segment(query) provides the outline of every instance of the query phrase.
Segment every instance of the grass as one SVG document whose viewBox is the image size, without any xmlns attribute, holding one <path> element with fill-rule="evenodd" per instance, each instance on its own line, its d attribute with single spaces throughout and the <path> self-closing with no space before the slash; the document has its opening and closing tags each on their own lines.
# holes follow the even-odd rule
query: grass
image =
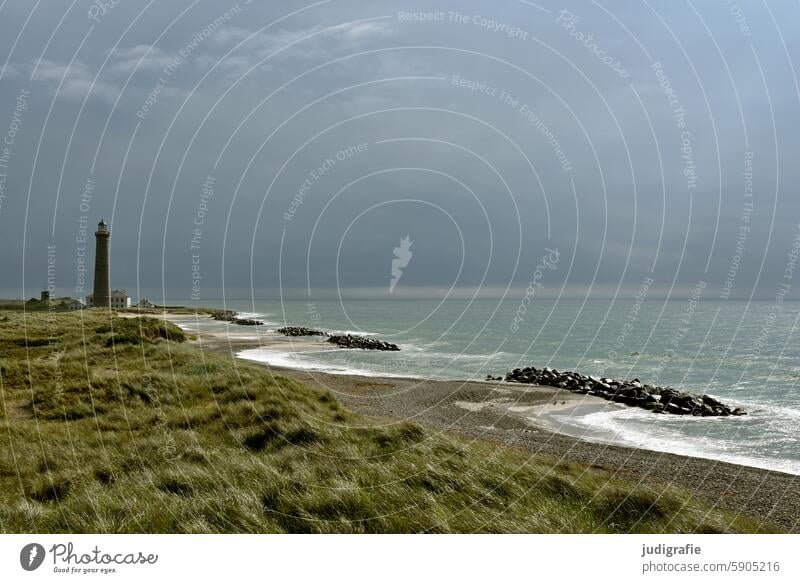
<svg viewBox="0 0 800 583">
<path fill-rule="evenodd" d="M 54 298 L 50 300 L 43 301 L 37 298 L 33 298 L 26 300 L 0 299 L 0 310 L 9 310 L 16 311 L 20 310 L 28 312 L 63 311 L 68 311 L 72 298 L 66 297 Z"/>
<path fill-rule="evenodd" d="M 150 318 L 121 318 L 109 312 L 91 311 L 67 313 L 0 313 L 0 531 L 7 532 L 217 533 L 222 532 L 740 532 L 775 531 L 772 526 L 704 506 L 688 494 L 666 486 L 658 489 L 616 481 L 601 471 L 529 455 L 496 445 L 466 442 L 406 422 L 386 423 L 365 419 L 343 409 L 332 395 L 272 374 L 263 367 L 200 351 L 178 327 Z"/>
</svg>

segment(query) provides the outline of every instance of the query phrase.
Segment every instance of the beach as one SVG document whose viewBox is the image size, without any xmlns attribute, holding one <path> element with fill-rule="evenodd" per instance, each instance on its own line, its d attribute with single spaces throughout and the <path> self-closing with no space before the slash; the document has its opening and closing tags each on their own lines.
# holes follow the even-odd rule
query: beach
<svg viewBox="0 0 800 583">
<path fill-rule="evenodd" d="M 495 445 L 499 448 L 510 448 L 603 470 L 628 483 L 645 484 L 657 489 L 668 485 L 678 487 L 712 506 L 771 521 L 792 532 L 800 532 L 800 476 L 708 459 L 601 443 L 588 434 L 581 438 L 557 432 L 553 415 L 583 414 L 609 407 L 623 407 L 601 399 L 547 387 L 491 381 L 485 382 L 423 379 L 394 376 L 370 376 L 326 373 L 262 364 L 269 375 L 289 377 L 309 385 L 329 389 L 345 407 L 364 416 L 369 426 L 388 425 L 410 420 L 437 431 L 456 433 L 465 438 Z M 236 358 L 245 350 L 265 346 L 265 339 L 237 330 L 232 334 L 201 332 L 194 341 L 199 349 Z"/>
</svg>

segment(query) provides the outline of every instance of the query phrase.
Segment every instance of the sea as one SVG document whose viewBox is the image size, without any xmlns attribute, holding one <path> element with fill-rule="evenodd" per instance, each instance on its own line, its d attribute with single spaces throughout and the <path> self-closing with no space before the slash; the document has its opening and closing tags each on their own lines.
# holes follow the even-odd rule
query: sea
<svg viewBox="0 0 800 583">
<path fill-rule="evenodd" d="M 800 474 L 800 346 L 797 335 L 800 301 L 665 301 L 633 299 L 617 300 L 538 300 L 532 301 L 475 299 L 437 301 L 419 300 L 228 300 L 203 304 L 238 311 L 242 317 L 260 318 L 266 325 L 247 328 L 189 316 L 178 321 L 186 330 L 231 331 L 241 337 L 268 340 L 263 347 L 243 351 L 239 356 L 260 362 L 315 371 L 372 376 L 391 376 L 457 380 L 481 380 L 526 366 L 547 367 L 601 377 L 629 379 L 715 397 L 749 412 L 743 417 L 691 417 L 654 414 L 641 409 L 615 405 L 601 410 L 583 406 L 551 414 L 548 421 L 559 431 L 589 440 L 687 455 Z M 306 326 L 331 332 L 364 335 L 399 344 L 400 352 L 382 352 L 336 348 L 332 345 L 276 335 L 275 329 L 284 325 Z"/>
</svg>

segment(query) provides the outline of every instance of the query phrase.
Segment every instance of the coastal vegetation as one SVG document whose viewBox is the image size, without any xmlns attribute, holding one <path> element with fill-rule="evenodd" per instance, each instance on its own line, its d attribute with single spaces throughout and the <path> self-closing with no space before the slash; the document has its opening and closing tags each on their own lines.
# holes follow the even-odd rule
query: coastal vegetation
<svg viewBox="0 0 800 583">
<path fill-rule="evenodd" d="M 538 456 L 491 442 L 471 442 L 409 422 L 365 418 L 345 410 L 330 393 L 275 374 L 262 366 L 207 352 L 182 330 L 161 319 L 87 309 L 71 313 L 0 311 L 0 532 L 203 532 L 771 532 L 777 528 L 754 518 L 709 507 L 678 488 L 625 482 L 599 469 Z"/>
<path fill-rule="evenodd" d="M 28 300 L 10 299 L 0 299 L 0 310 L 22 310 L 30 312 L 53 311 L 67 311 L 72 298 L 66 297 L 58 297 L 47 300 L 43 300 L 36 298 L 32 298 Z"/>
</svg>

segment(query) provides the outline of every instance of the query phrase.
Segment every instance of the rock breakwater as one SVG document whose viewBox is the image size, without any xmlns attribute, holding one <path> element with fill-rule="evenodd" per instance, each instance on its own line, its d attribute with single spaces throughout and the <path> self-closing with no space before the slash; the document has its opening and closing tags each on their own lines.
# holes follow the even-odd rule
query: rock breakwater
<svg viewBox="0 0 800 583">
<path fill-rule="evenodd" d="M 326 332 L 305 327 L 293 326 L 288 326 L 276 329 L 276 333 L 288 336 L 328 336 L 330 335 Z"/>
<path fill-rule="evenodd" d="M 212 319 L 218 321 L 223 321 L 232 323 L 237 325 L 252 326 L 259 326 L 265 324 L 261 321 L 253 319 L 247 319 L 239 318 L 236 312 L 229 310 L 222 310 L 212 314 Z"/>
<path fill-rule="evenodd" d="M 347 334 L 348 335 L 333 335 L 328 338 L 327 342 L 346 348 L 355 348 L 368 350 L 399 351 L 400 349 L 397 345 L 383 341 L 366 337 Z"/>
<path fill-rule="evenodd" d="M 510 382 L 542 385 L 565 389 L 576 393 L 593 395 L 612 401 L 642 408 L 657 413 L 698 416 L 735 416 L 746 415 L 746 411 L 740 408 L 733 408 L 708 395 L 694 395 L 671 388 L 644 384 L 637 379 L 629 380 L 618 380 L 606 378 L 597 378 L 573 372 L 562 372 L 548 368 L 538 369 L 534 367 L 516 368 L 506 374 L 504 380 Z M 499 380 L 501 377 L 490 377 L 489 380 Z"/>
</svg>

